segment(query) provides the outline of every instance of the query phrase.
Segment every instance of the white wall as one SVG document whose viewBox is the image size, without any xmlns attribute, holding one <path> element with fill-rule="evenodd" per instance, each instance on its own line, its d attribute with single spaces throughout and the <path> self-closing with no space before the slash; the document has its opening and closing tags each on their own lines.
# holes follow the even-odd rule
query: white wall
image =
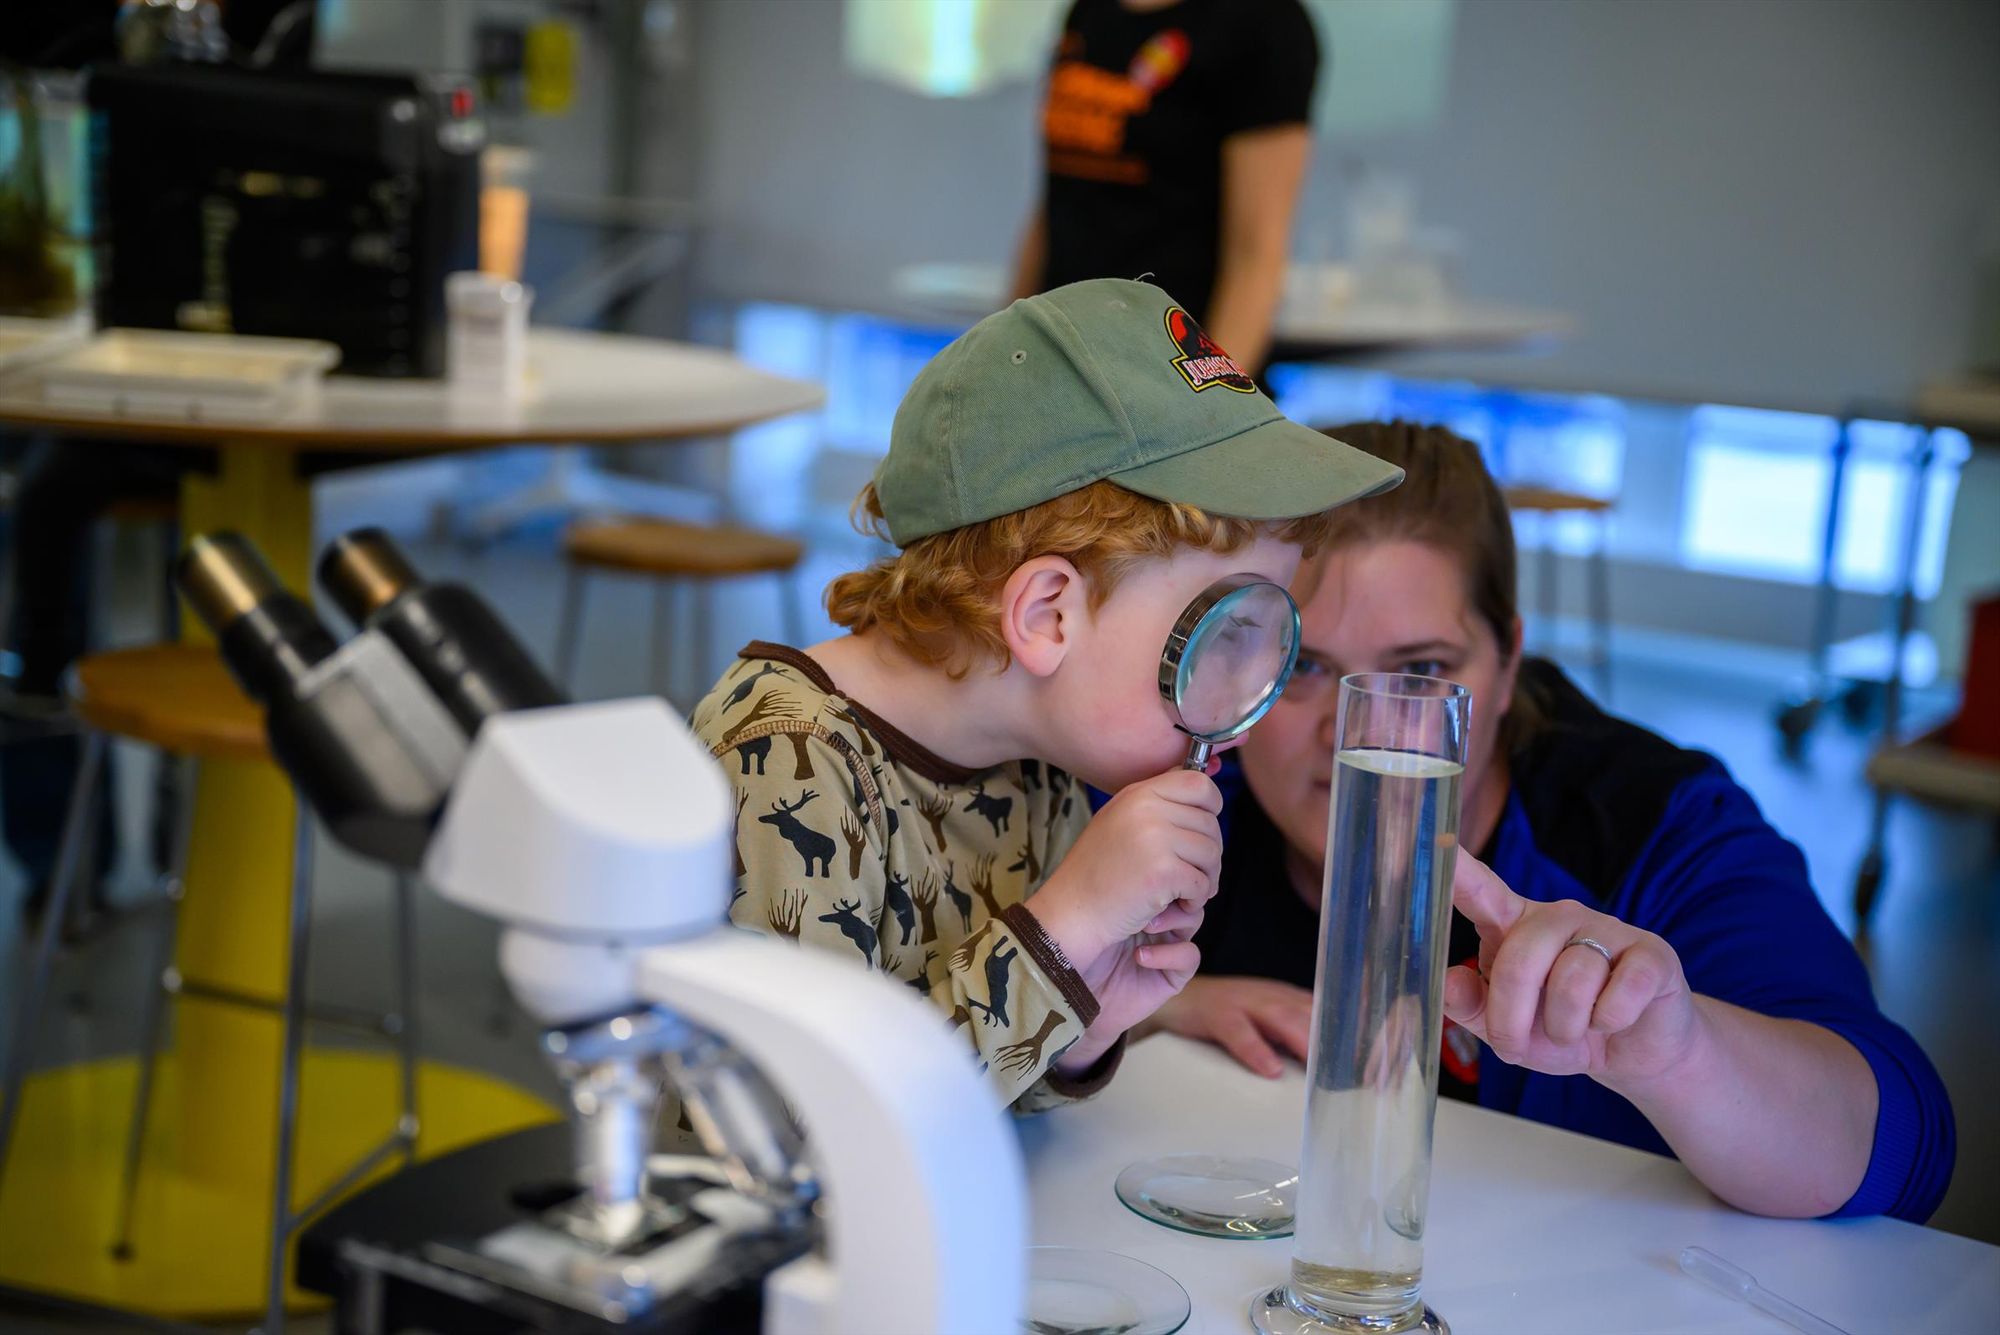
<svg viewBox="0 0 2000 1335">
<path fill-rule="evenodd" d="M 1450 99 L 1440 126 L 1390 140 L 1322 145 L 1306 211 L 1310 223 L 1336 217 L 1338 164 L 1357 153 L 1414 174 L 1425 218 L 1463 234 L 1465 287 L 1477 295 L 1568 309 L 1584 330 L 1549 358 L 1454 359 L 1450 368 L 1753 403 L 1834 408 L 1855 394 L 1903 393 L 1922 374 L 1956 365 L 1966 349 L 1977 238 L 2000 206 L 2000 7 L 1982 0 L 1466 0 L 1459 8 Z M 849 76 L 842 67 L 839 0 L 706 0 L 697 14 L 698 165 L 708 235 L 699 276 L 710 294 L 863 306 L 882 302 L 891 272 L 908 261 L 1005 256 L 1033 188 L 1035 91 L 1022 86 L 968 101 L 932 101 Z"/>
</svg>

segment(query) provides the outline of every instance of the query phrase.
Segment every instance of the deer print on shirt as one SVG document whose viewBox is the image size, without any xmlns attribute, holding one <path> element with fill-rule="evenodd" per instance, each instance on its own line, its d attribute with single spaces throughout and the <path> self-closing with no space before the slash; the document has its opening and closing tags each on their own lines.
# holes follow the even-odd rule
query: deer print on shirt
<svg viewBox="0 0 2000 1335">
<path fill-rule="evenodd" d="M 734 874 L 739 881 L 747 874 L 747 868 L 742 855 L 740 836 L 740 818 L 750 796 L 747 790 L 739 790 L 732 825 L 732 847 L 734 855 Z"/>
<path fill-rule="evenodd" d="M 1007 1027 L 1011 1022 L 1007 1010 L 1010 975 L 1009 965 L 1018 954 L 1018 948 L 1010 943 L 1006 949 L 994 951 L 987 956 L 984 965 L 984 974 L 988 990 L 988 1001 L 984 1003 L 968 998 L 967 1005 L 983 1012 L 982 1019 L 985 1023 Z"/>
<path fill-rule="evenodd" d="M 946 873 L 943 885 L 944 895 L 961 916 L 962 931 L 969 931 L 971 927 L 971 896 L 955 884 L 955 863 L 947 863 Z"/>
<path fill-rule="evenodd" d="M 767 923 L 776 935 L 797 941 L 801 928 L 807 893 L 801 889 L 788 889 L 776 903 L 767 906 Z"/>
<path fill-rule="evenodd" d="M 841 835 L 848 847 L 849 861 L 848 880 L 859 880 L 862 855 L 865 845 L 865 828 L 852 818 L 851 813 L 843 812 L 840 821 Z"/>
<path fill-rule="evenodd" d="M 949 957 L 948 966 L 954 970 L 963 970 L 968 968 L 979 944 L 993 929 L 993 921 L 988 921 L 962 943 Z"/>
<path fill-rule="evenodd" d="M 819 794 L 807 789 L 795 803 L 773 802 L 773 813 L 758 817 L 758 822 L 775 826 L 781 836 L 790 842 L 804 863 L 805 875 L 810 878 L 820 875 L 831 876 L 830 867 L 836 841 L 808 826 L 795 814 Z"/>
<path fill-rule="evenodd" d="M 1013 802 L 1012 797 L 989 797 L 984 792 L 984 783 L 976 783 L 964 811 L 981 815 L 989 821 L 996 836 L 1008 830 Z"/>
<path fill-rule="evenodd" d="M 1041 865 L 1033 845 L 1033 829 L 1031 823 L 1025 829 L 1025 846 L 1021 858 L 1009 866 L 1009 871 L 1024 871 L 1031 887 L 1039 882 L 1041 874 Z"/>
<path fill-rule="evenodd" d="M 938 958 L 935 952 L 925 951 L 921 967 L 915 977 L 905 980 L 907 985 L 920 996 L 928 998 L 930 991 L 928 972 L 931 964 Z"/>
<path fill-rule="evenodd" d="M 908 945 L 915 925 L 915 910 L 908 888 L 908 878 L 900 874 L 889 874 L 884 891 L 884 904 L 896 920 L 900 933 L 899 945 Z"/>
<path fill-rule="evenodd" d="M 857 716 L 853 707 L 849 705 L 843 708 L 830 710 L 831 716 L 852 726 L 855 732 L 863 758 L 872 758 L 875 752 L 869 738 L 869 731 Z"/>
<path fill-rule="evenodd" d="M 762 776 L 766 773 L 766 763 L 771 747 L 771 736 L 761 736 L 739 744 L 736 749 L 741 763 L 740 775 L 747 776 L 751 773 L 751 762 L 755 761 L 757 775 Z"/>
<path fill-rule="evenodd" d="M 766 661 L 759 669 L 740 680 L 718 710 L 718 717 L 744 702 L 761 679 L 771 675 L 783 676 L 782 670 L 777 664 Z"/>
<path fill-rule="evenodd" d="M 742 774 L 749 775 L 751 759 L 755 759 L 759 776 L 765 774 L 765 762 L 771 748 L 771 738 L 768 734 L 744 740 L 742 735 L 758 724 L 776 719 L 797 719 L 798 705 L 774 689 L 765 692 L 739 721 L 721 736 L 720 749 L 737 748 L 741 759 Z M 791 734 L 797 739 L 803 734 Z"/>
<path fill-rule="evenodd" d="M 1002 912 L 994 891 L 993 876 L 993 865 L 996 858 L 992 855 L 984 855 L 976 861 L 971 884 L 972 892 L 979 898 L 990 918 L 998 918 Z"/>
<path fill-rule="evenodd" d="M 1041 775 L 1042 769 L 1041 762 L 1031 759 L 1020 761 L 1020 769 L 1023 787 L 1029 791 L 1038 791 L 1043 787 Z"/>
<path fill-rule="evenodd" d="M 888 790 L 884 782 L 885 776 L 883 767 L 870 762 L 869 768 L 875 780 L 877 791 L 884 795 L 884 813 L 886 818 L 888 835 L 892 839 L 896 836 L 899 826 L 899 817 L 894 805 L 887 801 Z M 909 800 L 905 798 L 900 801 L 905 806 L 909 805 Z M 857 807 L 865 805 L 865 802 L 857 801 Z"/>
<path fill-rule="evenodd" d="M 937 929 L 935 923 L 935 913 L 938 902 L 939 887 L 934 869 L 927 868 L 923 873 L 914 895 L 914 902 L 921 919 L 921 943 L 929 944 L 937 941 Z"/>
<path fill-rule="evenodd" d="M 1037 1031 L 1031 1037 L 1001 1046 L 997 1055 L 1002 1069 L 1021 1074 L 1040 1068 L 1044 1048 L 1049 1038 L 1062 1023 L 1063 1017 L 1052 1009 L 1045 1017 Z"/>
<path fill-rule="evenodd" d="M 836 924 L 842 934 L 855 944 L 867 962 L 873 965 L 878 938 L 875 928 L 858 915 L 858 902 L 843 899 L 835 901 L 834 912 L 819 916 L 817 921 Z"/>
<path fill-rule="evenodd" d="M 949 850 L 942 826 L 943 819 L 951 812 L 951 798 L 941 791 L 931 796 L 921 799 L 917 809 L 931 829 L 937 845 L 937 851 L 941 854 Z"/>
</svg>

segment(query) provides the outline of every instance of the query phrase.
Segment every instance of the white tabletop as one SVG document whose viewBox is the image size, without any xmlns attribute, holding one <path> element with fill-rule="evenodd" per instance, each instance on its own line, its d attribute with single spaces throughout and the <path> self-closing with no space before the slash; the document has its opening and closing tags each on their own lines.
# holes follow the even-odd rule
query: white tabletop
<svg viewBox="0 0 2000 1335">
<path fill-rule="evenodd" d="M 1575 326 L 1572 318 L 1562 313 L 1500 304 L 1460 301 L 1402 304 L 1348 300 L 1311 304 L 1288 300 L 1281 304 L 1274 321 L 1273 338 L 1281 355 L 1339 357 L 1371 353 L 1505 345 L 1566 334 Z M 1006 295 L 1007 274 L 991 262 L 931 262 L 906 266 L 891 276 L 890 295 L 896 304 L 915 311 L 970 322 L 998 309 Z M 1308 272 L 1312 266 L 1292 266 L 1295 274 Z"/>
<path fill-rule="evenodd" d="M 223 425 L 129 416 L 44 403 L 35 366 L 0 376 L 0 421 L 112 437 L 210 442 L 220 437 L 312 448 L 428 452 L 518 442 L 562 443 L 666 439 L 714 433 L 821 405 L 825 393 L 815 384 L 762 371 L 720 349 L 642 337 L 539 327 L 530 331 L 528 383 L 518 399 L 456 390 L 446 381 L 330 376 L 316 395 L 271 420 Z"/>
<path fill-rule="evenodd" d="M 2000 1329 L 2000 1248 L 1893 1220 L 1781 1221 L 1748 1216 L 1719 1203 L 1674 1161 L 1447 1100 L 1440 1103 L 1425 1265 L 1425 1298 L 1460 1335 L 1533 1331 L 1551 1335 L 1784 1331 L 1786 1326 L 1686 1279 L 1676 1265 L 1682 1247 L 1697 1244 L 1750 1271 L 1765 1287 L 1852 1332 L 1974 1332 Z M 1165 1035 L 1135 1045 L 1106 1093 L 1089 1103 L 1055 1110 L 1021 1124 L 1029 1167 L 1035 1243 L 1115 1250 L 1160 1267 L 1186 1287 L 1194 1305 L 1189 1335 L 1246 1332 L 1248 1298 L 1287 1275 L 1291 1239 L 1256 1242 L 1205 1239 L 1165 1229 L 1127 1212 L 1111 1190 L 1116 1173 L 1135 1158 L 1199 1150 L 1297 1162 L 1304 1092 L 1302 1071 L 1264 1082 L 1215 1049 Z"/>
<path fill-rule="evenodd" d="M 1277 356 L 1350 356 L 1368 352 L 1420 351 L 1506 345 L 1565 335 L 1574 328 L 1573 318 L 1558 312 L 1490 303 L 1454 302 L 1404 305 L 1355 302 L 1304 310 L 1281 308 L 1273 327 Z"/>
</svg>

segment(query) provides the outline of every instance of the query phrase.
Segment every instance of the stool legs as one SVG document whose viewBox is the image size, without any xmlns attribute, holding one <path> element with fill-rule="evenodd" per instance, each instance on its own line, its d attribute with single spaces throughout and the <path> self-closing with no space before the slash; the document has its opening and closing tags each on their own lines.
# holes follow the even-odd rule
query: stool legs
<svg viewBox="0 0 2000 1335">
<path fill-rule="evenodd" d="M 1555 548 L 1555 524 L 1552 516 L 1545 516 L 1541 525 L 1541 550 L 1539 556 L 1538 592 L 1544 626 L 1543 633 L 1546 638 L 1546 653 L 1554 657 L 1556 640 L 1555 621 L 1558 612 L 1557 555 Z"/>
<path fill-rule="evenodd" d="M 1592 611 L 1596 642 L 1596 670 L 1600 695 L 1608 699 L 1611 687 L 1611 621 L 1608 542 L 1608 515 L 1600 512 L 1598 522 L 1598 540 L 1590 567 Z"/>
<path fill-rule="evenodd" d="M 676 698 L 679 675 L 675 672 L 671 630 L 675 621 L 673 604 L 675 591 L 674 581 L 661 579 L 653 581 L 652 591 L 651 646 L 650 674 L 652 690 L 670 701 Z"/>
<path fill-rule="evenodd" d="M 397 1130 L 402 1139 L 405 1167 L 415 1163 L 419 1126 L 417 1099 L 419 1037 L 415 907 L 412 877 L 398 872 L 394 885 L 397 943 L 398 998 L 396 1003 L 399 1023 L 398 1048 L 400 1071 L 401 1115 Z"/>
<path fill-rule="evenodd" d="M 566 573 L 559 615 L 555 663 L 558 684 L 574 692 L 577 653 L 579 649 L 586 588 L 586 572 L 581 566 L 571 565 Z"/>
<path fill-rule="evenodd" d="M 787 643 L 793 648 L 803 650 L 806 646 L 806 634 L 804 620 L 804 599 L 805 593 L 796 567 L 781 577 L 780 599 Z"/>
<path fill-rule="evenodd" d="M 143 1003 L 141 1055 L 133 1108 L 129 1119 L 124 1164 L 120 1182 L 118 1218 L 111 1254 L 119 1260 L 130 1258 L 139 1173 L 168 1001 L 177 983 L 171 975 L 191 827 L 191 803 L 184 803 L 177 811 L 169 864 L 164 877 L 163 920 L 155 936 L 153 961 L 147 975 L 148 984 Z M 192 791 L 197 761 L 176 762 L 173 757 L 165 757 L 164 767 L 180 768 L 187 790 Z"/>
<path fill-rule="evenodd" d="M 689 714 L 713 681 L 709 670 L 713 662 L 713 634 L 715 618 L 716 579 L 699 581 L 693 591 L 693 612 L 688 656 L 691 662 L 693 682 L 679 707 L 684 714 Z"/>
<path fill-rule="evenodd" d="M 29 970 L 18 1000 L 13 1033 L 7 1055 L 4 1095 L 0 1095 L 0 1181 L 4 1181 L 10 1146 L 28 1068 L 32 1036 L 46 992 L 55 947 L 83 857 L 85 837 L 91 824 L 90 808 L 107 747 L 105 734 L 88 730 L 83 758 L 75 777 L 49 896 L 43 910 Z"/>
<path fill-rule="evenodd" d="M 263 1335 L 279 1335 L 284 1326 L 285 1264 L 287 1245 L 295 1221 L 292 1211 L 292 1176 L 297 1123 L 298 1088 L 303 1042 L 311 900 L 312 815 L 302 804 L 298 809 L 289 928 L 287 986 L 282 1019 L 283 1032 L 276 1150 L 267 1277 L 267 1307 Z"/>
</svg>

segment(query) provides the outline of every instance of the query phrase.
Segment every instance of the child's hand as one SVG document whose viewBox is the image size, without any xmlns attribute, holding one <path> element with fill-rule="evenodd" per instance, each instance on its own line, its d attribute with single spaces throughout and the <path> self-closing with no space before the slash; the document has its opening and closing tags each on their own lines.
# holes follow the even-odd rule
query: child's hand
<svg viewBox="0 0 2000 1335">
<path fill-rule="evenodd" d="M 1222 850 L 1218 817 L 1223 804 L 1220 792 L 1204 773 L 1178 770 L 1127 786 L 1090 820 L 1079 839 L 1027 906 L 1086 981 L 1102 972 L 1099 957 L 1115 949 L 1130 959 L 1138 933 L 1176 935 L 1184 943 L 1201 921 L 1203 907 L 1216 891 Z"/>
<path fill-rule="evenodd" d="M 1123 1034 L 1172 999 L 1194 977 L 1200 958 L 1198 949 L 1189 939 L 1199 925 L 1200 911 L 1196 909 L 1194 924 L 1165 933 L 1129 936 L 1109 950 L 1101 952 L 1091 966 L 1078 971 L 1101 1005 L 1095 1021 L 1055 1065 L 1059 1071 L 1074 1075 L 1089 1069 Z"/>
<path fill-rule="evenodd" d="M 1270 1079 L 1282 1074 L 1285 1056 L 1306 1061 L 1311 1024 L 1312 992 L 1292 984 L 1268 978 L 1203 976 L 1190 981 L 1183 991 L 1160 1007 L 1156 1022 L 1165 1030 L 1220 1045 L 1246 1067 Z"/>
</svg>

